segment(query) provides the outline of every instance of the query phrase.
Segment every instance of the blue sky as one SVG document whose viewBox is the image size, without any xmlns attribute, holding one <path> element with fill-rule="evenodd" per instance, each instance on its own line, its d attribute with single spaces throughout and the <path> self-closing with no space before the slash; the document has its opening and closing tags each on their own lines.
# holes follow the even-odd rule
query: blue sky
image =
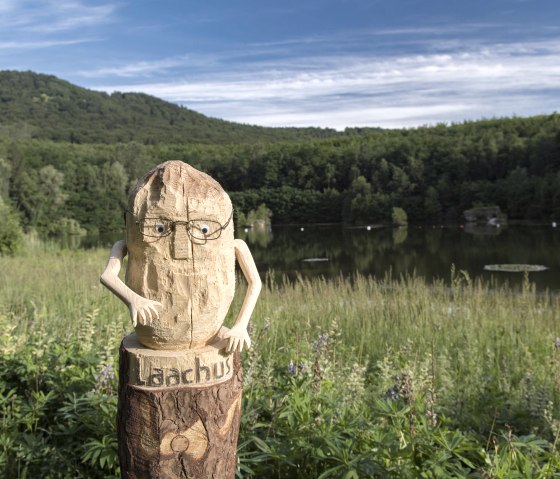
<svg viewBox="0 0 560 479">
<path fill-rule="evenodd" d="M 272 126 L 317 126 L 341 129 L 355 126 L 408 127 L 514 115 L 526 116 L 560 111 L 560 0 L 215 0 L 0 0 L 0 69 L 23 70 L 52 74 L 86 88 L 105 91 L 140 91 L 181 104 L 206 115 L 244 123 Z"/>
</svg>

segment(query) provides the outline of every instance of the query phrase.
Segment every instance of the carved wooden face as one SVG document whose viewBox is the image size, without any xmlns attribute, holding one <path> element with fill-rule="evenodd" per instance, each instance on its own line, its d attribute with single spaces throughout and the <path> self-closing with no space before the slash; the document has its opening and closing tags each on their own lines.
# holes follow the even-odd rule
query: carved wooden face
<svg viewBox="0 0 560 479">
<path fill-rule="evenodd" d="M 208 256 L 201 253 L 220 249 L 233 239 L 233 228 L 232 221 L 233 211 L 230 203 L 220 198 L 211 200 L 207 198 L 185 197 L 184 204 L 177 208 L 169 208 L 161 200 L 142 208 L 142 213 L 128 213 L 130 219 L 127 223 L 127 242 L 129 251 L 145 254 L 160 256 L 164 259 L 192 261 L 197 257 Z"/>
<path fill-rule="evenodd" d="M 235 272 L 234 233 L 231 203 L 228 196 L 218 183 L 207 175 L 182 162 L 173 161 L 160 165 L 146 175 L 138 184 L 131 194 L 127 216 L 127 246 L 129 253 L 126 281 L 129 287 L 142 296 L 159 301 L 164 305 L 160 319 L 153 324 L 137 326 L 137 334 L 141 342 L 151 347 L 176 349 L 203 345 L 216 334 L 222 324 L 233 297 Z"/>
</svg>

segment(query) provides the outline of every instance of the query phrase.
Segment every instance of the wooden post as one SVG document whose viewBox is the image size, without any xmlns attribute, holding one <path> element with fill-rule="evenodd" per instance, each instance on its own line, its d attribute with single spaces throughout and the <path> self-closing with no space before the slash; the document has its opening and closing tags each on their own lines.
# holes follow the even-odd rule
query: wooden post
<svg viewBox="0 0 560 479">
<path fill-rule="evenodd" d="M 114 245 L 100 281 L 128 306 L 135 332 L 122 340 L 119 359 L 119 385 L 118 426 L 119 456 L 123 478 L 140 479 L 233 478 L 236 470 L 236 451 L 241 408 L 242 376 L 239 352 L 251 345 L 247 326 L 261 288 L 260 278 L 248 247 L 242 240 L 234 239 L 233 211 L 229 197 L 214 179 L 182 162 L 172 161 L 161 164 L 146 174 L 131 192 L 126 217 L 127 239 Z M 232 328 L 223 327 L 223 322 L 234 295 L 236 258 L 248 282 L 246 296 Z M 125 283 L 118 276 L 125 254 L 129 255 Z"/>
<path fill-rule="evenodd" d="M 242 377 L 239 352 L 225 356 L 215 347 L 204 348 L 196 353 L 180 354 L 148 349 L 140 345 L 133 334 L 124 339 L 121 345 L 119 360 L 120 366 L 118 416 L 117 420 L 120 464 L 123 478 L 137 479 L 192 478 L 215 478 L 234 479 L 236 470 L 236 452 L 241 409 Z"/>
</svg>

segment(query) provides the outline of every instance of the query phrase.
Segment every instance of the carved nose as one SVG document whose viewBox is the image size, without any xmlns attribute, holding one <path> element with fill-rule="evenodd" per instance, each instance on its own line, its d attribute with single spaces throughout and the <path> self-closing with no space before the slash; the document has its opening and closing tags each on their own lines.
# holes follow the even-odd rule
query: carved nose
<svg viewBox="0 0 560 479">
<path fill-rule="evenodd" d="M 173 259 L 180 259 L 184 260 L 192 258 L 192 245 L 185 225 L 180 224 L 176 226 L 173 236 Z"/>
</svg>

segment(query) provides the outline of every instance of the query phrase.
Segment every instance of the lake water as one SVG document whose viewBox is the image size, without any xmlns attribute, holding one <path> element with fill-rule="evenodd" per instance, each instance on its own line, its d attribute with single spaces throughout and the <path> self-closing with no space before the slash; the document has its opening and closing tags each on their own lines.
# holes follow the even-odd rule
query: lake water
<svg viewBox="0 0 560 479">
<path fill-rule="evenodd" d="M 517 286 L 522 285 L 523 273 L 485 271 L 484 266 L 492 264 L 531 264 L 547 266 L 547 271 L 529 273 L 529 279 L 542 291 L 546 289 L 560 293 L 560 228 L 554 228 L 550 225 L 490 227 L 420 227 L 412 226 L 405 228 L 344 228 L 339 225 L 335 226 L 306 225 L 302 231 L 300 226 L 275 226 L 269 232 L 253 230 L 237 232 L 237 237 L 243 238 L 249 245 L 258 268 L 263 274 L 271 270 L 278 276 L 285 275 L 293 279 L 298 273 L 305 278 L 320 275 L 329 278 L 341 275 L 350 276 L 357 272 L 383 279 L 390 271 L 393 278 L 414 274 L 430 280 L 441 279 L 450 282 L 452 264 L 458 270 L 465 270 L 471 278 L 481 278 Z"/>
<path fill-rule="evenodd" d="M 248 231 L 238 230 L 235 236 L 245 240 L 249 245 L 258 268 L 263 277 L 271 270 L 279 280 L 283 275 L 293 279 L 300 275 L 304 277 L 323 276 L 327 278 L 352 275 L 356 273 L 382 278 L 389 273 L 394 277 L 416 274 L 429 280 L 440 279 L 450 282 L 452 264 L 458 270 L 465 270 L 472 279 L 481 278 L 487 281 L 505 282 L 516 287 L 522 285 L 523 273 L 487 272 L 483 266 L 493 264 L 531 264 L 547 266 L 547 271 L 530 273 L 529 278 L 540 291 L 549 290 L 560 293 L 560 229 L 547 225 L 487 227 L 472 228 L 466 227 L 422 227 L 412 226 L 405 228 L 345 228 L 340 225 L 305 225 L 302 232 L 302 226 L 275 226 L 269 231 L 252 229 Z M 69 247 L 89 247 L 102 244 L 109 249 L 112 242 L 124 237 L 122 233 L 101 242 L 94 238 L 70 238 Z"/>
</svg>

